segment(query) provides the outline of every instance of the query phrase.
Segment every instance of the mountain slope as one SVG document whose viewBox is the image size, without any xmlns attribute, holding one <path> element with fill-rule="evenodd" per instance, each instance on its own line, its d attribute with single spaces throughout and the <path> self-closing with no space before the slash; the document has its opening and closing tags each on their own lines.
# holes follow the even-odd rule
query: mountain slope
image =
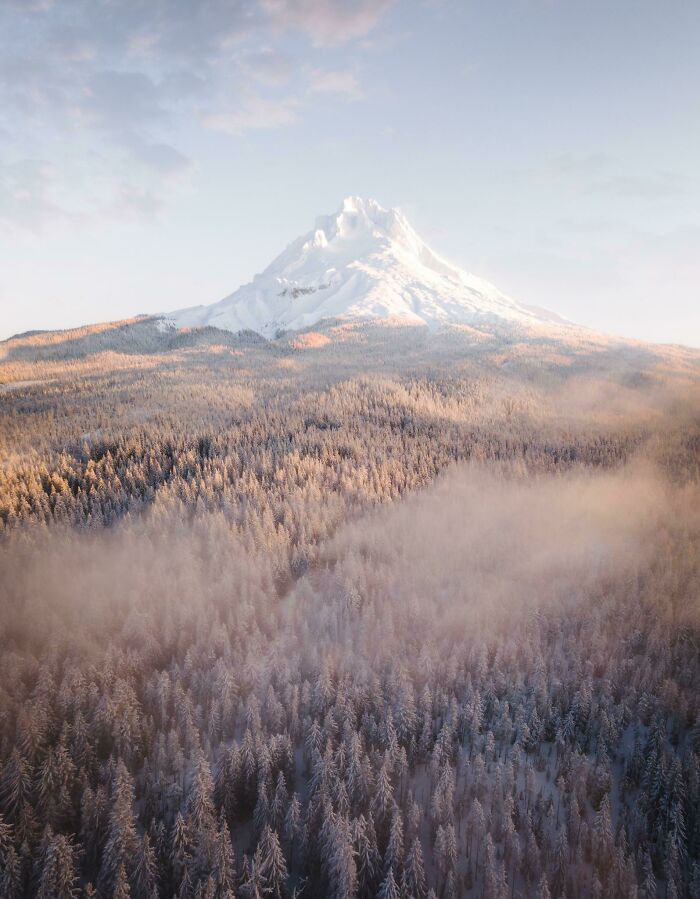
<svg viewBox="0 0 700 899">
<path fill-rule="evenodd" d="M 177 328 L 211 326 L 230 331 L 252 330 L 272 339 L 281 331 L 307 328 L 324 319 L 399 319 L 433 328 L 448 324 L 513 323 L 529 324 L 561 322 L 555 315 L 516 303 L 486 281 L 465 272 L 441 259 L 423 242 L 399 210 L 382 208 L 376 201 L 349 196 L 335 215 L 318 218 L 315 229 L 294 242 L 252 281 L 216 304 L 185 309 L 168 314 L 165 319 Z"/>
</svg>

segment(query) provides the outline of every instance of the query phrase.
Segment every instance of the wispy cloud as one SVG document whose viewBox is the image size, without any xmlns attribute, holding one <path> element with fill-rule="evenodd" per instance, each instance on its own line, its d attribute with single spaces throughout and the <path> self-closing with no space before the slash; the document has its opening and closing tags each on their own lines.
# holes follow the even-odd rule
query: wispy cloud
<svg viewBox="0 0 700 899">
<path fill-rule="evenodd" d="M 47 160 L 26 158 L 6 163 L 0 162 L 0 230 L 7 232 L 19 227 L 35 230 L 49 220 L 61 217 L 61 210 L 52 195 L 55 179 L 55 173 Z"/>
<path fill-rule="evenodd" d="M 249 131 L 281 128 L 299 121 L 318 94 L 332 93 L 350 100 L 362 96 L 357 74 L 323 65 L 324 48 L 348 44 L 368 36 L 391 4 L 391 0 L 163 0 L 135 3 L 130 0 L 112 0 L 108 4 L 84 0 L 33 2 L 4 0 L 0 5 L 0 101 L 4 114 L 4 179 L 0 201 L 4 206 L 4 220 L 24 229 L 54 217 L 62 202 L 57 199 L 76 188 L 64 174 L 80 155 L 86 170 L 100 159 L 99 180 L 105 181 L 105 160 L 113 159 L 112 196 L 124 196 L 128 183 L 132 192 L 127 204 L 149 216 L 162 207 L 177 180 L 193 170 L 193 163 L 180 145 L 182 130 L 215 129 L 237 137 Z M 36 157 L 38 147 L 46 147 L 55 173 L 50 188 L 43 179 L 24 191 L 10 165 Z M 155 198 L 137 202 L 132 199 L 141 195 Z M 145 171 L 150 179 L 144 189 L 142 177 Z M 56 197 L 55 203 L 45 199 L 50 192 Z"/>
<path fill-rule="evenodd" d="M 611 174 L 593 181 L 590 185 L 590 190 L 595 193 L 610 195 L 627 199 L 655 199 L 671 197 L 682 195 L 693 189 L 693 184 L 692 180 L 679 173 L 671 172 L 654 172 L 643 175 L 637 175 L 622 173 Z"/>
<path fill-rule="evenodd" d="M 163 142 L 143 142 L 135 141 L 130 144 L 131 151 L 145 166 L 163 176 L 180 176 L 191 170 L 192 162 L 173 146 Z"/>
<path fill-rule="evenodd" d="M 263 0 L 262 5 L 278 27 L 298 29 L 309 35 L 317 46 L 332 46 L 365 36 L 369 33 L 394 0 Z"/>
<path fill-rule="evenodd" d="M 292 57 L 271 47 L 268 47 L 246 55 L 240 60 L 240 67 L 243 74 L 252 80 L 269 87 L 276 87 L 288 83 L 298 71 L 298 65 Z"/>
<path fill-rule="evenodd" d="M 310 92 L 315 93 L 332 93 L 344 95 L 349 98 L 359 98 L 362 94 L 358 78 L 352 71 L 332 71 L 319 69 L 312 72 L 310 78 Z"/>
<path fill-rule="evenodd" d="M 204 121 L 206 125 L 212 128 L 234 134 L 241 134 L 248 131 L 278 128 L 296 121 L 300 102 L 296 97 L 290 97 L 280 100 L 270 99 L 256 95 L 252 95 L 245 98 L 238 107 L 230 111 L 214 113 L 205 116 Z"/>
<path fill-rule="evenodd" d="M 604 153 L 576 154 L 566 153 L 550 159 L 544 166 L 541 174 L 563 178 L 576 183 L 584 191 L 591 194 L 599 194 L 624 199 L 656 199 L 677 196 L 694 189 L 694 183 L 691 179 L 679 172 L 649 170 L 637 173 L 623 160 Z"/>
</svg>

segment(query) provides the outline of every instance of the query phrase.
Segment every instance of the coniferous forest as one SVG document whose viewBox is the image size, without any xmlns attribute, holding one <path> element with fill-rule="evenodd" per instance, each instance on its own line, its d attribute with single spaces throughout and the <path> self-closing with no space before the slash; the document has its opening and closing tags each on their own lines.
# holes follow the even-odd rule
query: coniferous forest
<svg viewBox="0 0 700 899">
<path fill-rule="evenodd" d="M 0 361 L 0 898 L 199 899 L 322 897 L 370 899 L 576 899 L 599 897 L 690 899 L 700 896 L 700 414 L 697 354 L 597 341 L 573 346 L 486 341 L 470 333 L 427 337 L 416 328 L 334 328 L 270 342 L 213 332 L 163 334 L 142 320 L 110 329 L 28 336 L 4 343 Z"/>
</svg>

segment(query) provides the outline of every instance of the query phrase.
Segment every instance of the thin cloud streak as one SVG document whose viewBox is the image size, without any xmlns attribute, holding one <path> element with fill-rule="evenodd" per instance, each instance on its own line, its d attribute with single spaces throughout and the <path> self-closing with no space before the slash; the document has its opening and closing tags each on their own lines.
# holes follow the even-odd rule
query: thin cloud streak
<svg viewBox="0 0 700 899">
<path fill-rule="evenodd" d="M 356 74 L 313 64 L 319 48 L 340 46 L 365 36 L 374 28 L 392 3 L 288 0 L 209 0 L 195 5 L 187 0 L 158 0 L 138 6 L 123 0 L 104 5 L 80 0 L 59 3 L 4 3 L 0 12 L 0 101 L 6 111 L 9 145 L 4 151 L 4 178 L 0 201 L 0 216 L 7 228 L 35 228 L 76 206 L 96 206 L 104 216 L 104 206 L 75 195 L 76 185 L 64 174 L 79 156 L 88 178 L 95 159 L 112 159 L 115 169 L 109 208 L 122 208 L 117 199 L 125 194 L 155 198 L 144 206 L 149 219 L 155 209 L 164 208 L 174 189 L 173 175 L 180 181 L 195 165 L 180 143 L 183 130 L 195 136 L 200 129 L 211 129 L 238 137 L 250 131 L 280 128 L 298 122 L 316 94 L 329 93 L 355 100 L 362 95 Z M 30 191 L 19 189 L 12 169 L 35 157 L 38 145 L 50 147 L 50 161 L 54 170 L 51 186 L 63 199 L 50 201 L 45 177 Z M 282 46 L 289 34 L 295 35 L 292 53 Z M 149 171 L 151 182 L 143 186 L 140 171 Z M 131 159 L 133 171 L 124 171 L 123 159 Z M 93 174 L 104 181 L 104 170 Z"/>
</svg>

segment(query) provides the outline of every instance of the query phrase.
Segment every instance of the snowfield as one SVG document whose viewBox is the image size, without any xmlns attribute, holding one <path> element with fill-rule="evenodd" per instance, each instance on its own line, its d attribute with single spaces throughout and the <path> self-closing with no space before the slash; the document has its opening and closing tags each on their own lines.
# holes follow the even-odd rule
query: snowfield
<svg viewBox="0 0 700 899">
<path fill-rule="evenodd" d="M 234 332 L 250 330 L 272 339 L 281 331 L 305 329 L 325 319 L 401 319 L 435 328 L 445 325 L 491 323 L 549 324 L 563 321 L 551 313 L 519 304 L 488 282 L 454 266 L 439 257 L 421 239 L 400 211 L 381 207 L 375 200 L 348 196 L 336 214 L 319 218 L 313 231 L 296 240 L 258 276 L 218 303 L 179 310 L 165 316 L 177 328 L 211 326 Z"/>
</svg>

